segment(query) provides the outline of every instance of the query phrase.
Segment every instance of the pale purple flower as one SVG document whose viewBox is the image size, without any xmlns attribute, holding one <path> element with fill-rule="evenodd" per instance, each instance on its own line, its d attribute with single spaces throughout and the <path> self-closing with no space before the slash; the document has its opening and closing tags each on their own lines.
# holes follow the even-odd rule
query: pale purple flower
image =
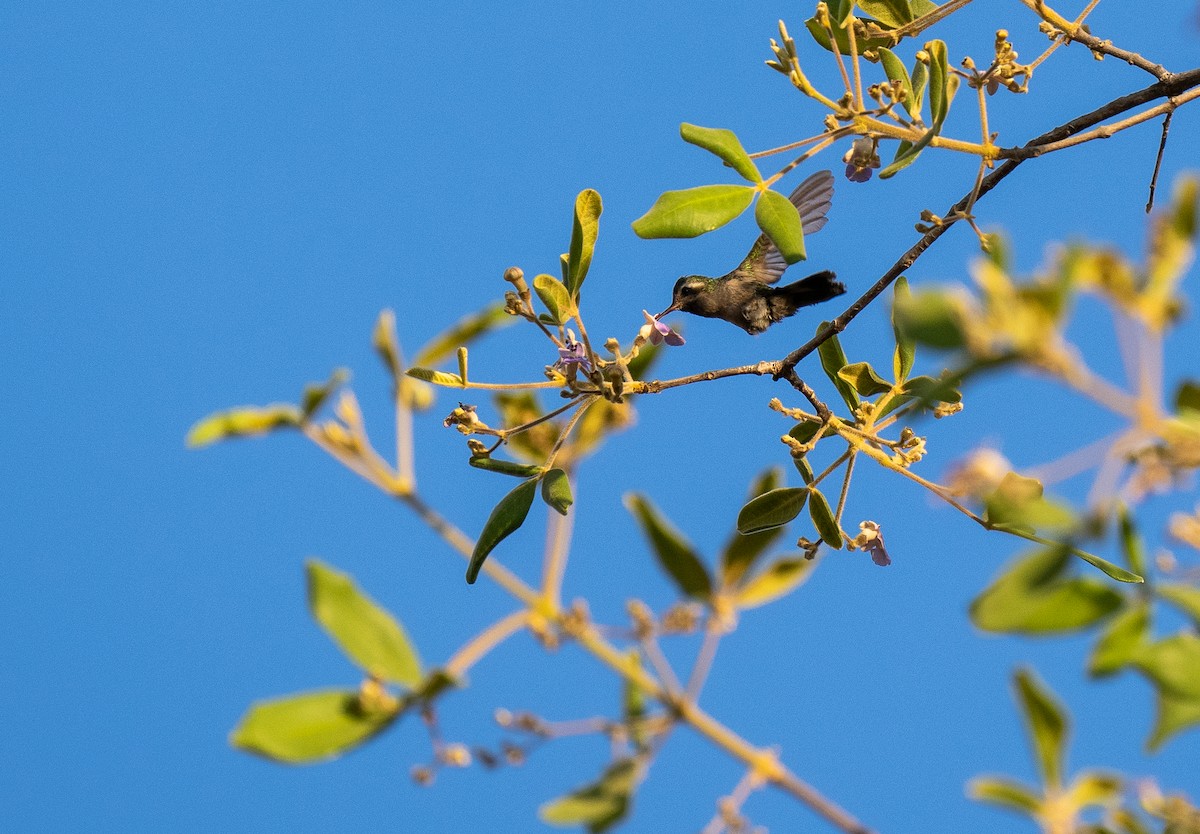
<svg viewBox="0 0 1200 834">
<path fill-rule="evenodd" d="M 565 368 L 571 365 L 577 365 L 586 373 L 591 373 L 592 365 L 586 354 L 586 349 L 583 344 L 575 340 L 575 334 L 568 329 L 566 338 L 562 347 L 558 349 L 559 359 L 554 367 Z"/>
<path fill-rule="evenodd" d="M 877 152 L 877 141 L 866 137 L 859 137 L 854 140 L 850 150 L 844 155 L 843 160 L 847 165 L 845 172 L 847 179 L 854 182 L 865 182 L 871 178 L 874 169 L 881 167 L 881 163 Z"/>
<path fill-rule="evenodd" d="M 855 546 L 867 551 L 876 565 L 886 566 L 891 564 L 891 559 L 885 548 L 880 526 L 872 521 L 862 521 L 860 525 L 860 532 L 854 541 Z"/>
<path fill-rule="evenodd" d="M 643 309 L 647 324 L 643 326 L 642 332 L 652 345 L 657 345 L 665 343 L 670 346 L 680 346 L 686 343 L 682 335 Z"/>
</svg>

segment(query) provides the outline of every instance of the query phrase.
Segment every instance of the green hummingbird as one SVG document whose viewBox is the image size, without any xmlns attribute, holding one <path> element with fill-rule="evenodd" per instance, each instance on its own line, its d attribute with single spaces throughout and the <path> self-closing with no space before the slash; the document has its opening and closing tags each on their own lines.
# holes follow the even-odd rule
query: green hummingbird
<svg viewBox="0 0 1200 834">
<path fill-rule="evenodd" d="M 832 271 L 822 271 L 786 286 L 774 287 L 789 265 L 766 234 L 758 238 L 737 268 L 718 278 L 699 275 L 682 276 L 674 285 L 672 303 L 654 319 L 678 310 L 705 317 L 723 319 L 754 335 L 764 332 L 770 325 L 794 314 L 799 308 L 823 302 L 844 293 L 845 287 Z M 803 231 L 806 236 L 823 228 L 832 201 L 834 178 L 831 171 L 825 170 L 811 175 L 794 190 L 789 198 L 800 214 Z"/>
</svg>

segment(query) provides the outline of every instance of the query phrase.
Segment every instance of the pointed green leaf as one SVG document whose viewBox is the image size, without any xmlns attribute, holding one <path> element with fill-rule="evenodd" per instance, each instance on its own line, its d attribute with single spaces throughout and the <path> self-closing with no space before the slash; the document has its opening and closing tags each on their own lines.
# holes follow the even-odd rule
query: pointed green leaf
<svg viewBox="0 0 1200 834">
<path fill-rule="evenodd" d="M 762 571 L 746 581 L 737 592 L 734 598 L 737 608 L 748 609 L 764 605 L 791 592 L 807 579 L 817 561 L 801 557 L 779 559 L 770 564 Z"/>
<path fill-rule="evenodd" d="M 775 489 L 758 496 L 743 506 L 738 516 L 737 529 L 743 536 L 784 526 L 797 517 L 805 505 L 809 492 L 807 487 Z"/>
<path fill-rule="evenodd" d="M 840 529 L 828 502 L 823 494 L 816 487 L 808 487 L 812 494 L 809 503 L 809 510 L 811 519 L 822 540 L 828 545 L 838 550 L 842 549 L 843 541 Z"/>
<path fill-rule="evenodd" d="M 539 811 L 540 818 L 547 824 L 559 826 L 583 825 L 593 834 L 598 834 L 609 829 L 627 815 L 633 792 L 637 782 L 638 770 L 636 759 L 622 758 L 610 765 L 598 781 L 580 788 L 565 796 L 542 805 Z"/>
<path fill-rule="evenodd" d="M 1145 579 L 1140 575 L 1129 571 L 1087 552 L 1075 547 L 1068 548 L 1072 554 L 1094 566 L 1113 579 L 1120 582 L 1137 584 L 1144 583 Z"/>
<path fill-rule="evenodd" d="M 425 345 L 414 358 L 413 365 L 430 366 L 438 363 L 453 355 L 458 347 L 469 343 L 480 336 L 499 327 L 512 323 L 516 319 L 505 312 L 503 305 L 495 304 L 465 317 Z"/>
<path fill-rule="evenodd" d="M 915 358 L 915 340 L 906 332 L 901 329 L 898 324 L 895 311 L 896 305 L 907 302 L 912 298 L 906 276 L 899 276 L 893 286 L 893 302 L 891 319 L 896 346 L 893 362 L 893 374 L 898 383 L 902 383 L 906 380 L 913 366 Z"/>
<path fill-rule="evenodd" d="M 911 165 L 921 153 L 932 141 L 938 132 L 938 128 L 929 128 L 915 143 L 911 143 L 906 140 L 901 141 L 892 162 L 879 171 L 879 179 L 888 179 Z"/>
<path fill-rule="evenodd" d="M 723 587 L 731 587 L 750 571 L 756 561 L 778 538 L 782 533 L 782 529 L 776 528 L 746 535 L 735 531 L 722 551 L 720 559 L 720 576 Z M 748 496 L 750 500 L 779 487 L 783 479 L 782 470 L 778 467 L 769 467 L 762 472 L 751 485 Z"/>
<path fill-rule="evenodd" d="M 395 316 L 393 310 L 385 309 L 381 311 L 372 334 L 372 344 L 393 379 L 394 384 L 399 385 L 404 369 L 399 344 L 396 337 Z"/>
<path fill-rule="evenodd" d="M 1015 676 L 1016 690 L 1033 743 L 1036 761 L 1044 784 L 1048 787 L 1061 786 L 1061 781 L 1065 743 L 1069 727 L 1065 712 L 1055 697 L 1030 669 L 1021 669 Z"/>
<path fill-rule="evenodd" d="M 891 50 L 881 46 L 878 51 L 886 74 L 891 81 L 899 83 L 900 87 L 904 92 L 904 106 L 912 118 L 917 119 L 920 115 L 919 104 L 914 111 L 912 83 L 908 73 L 903 63 Z M 875 14 L 876 19 L 883 20 Z"/>
<path fill-rule="evenodd" d="M 351 691 L 329 690 L 306 693 L 254 703 L 229 738 L 233 746 L 283 763 L 304 764 L 334 757 L 361 744 L 386 728 L 399 714 L 399 710 L 368 712 L 362 708 L 358 693 Z"/>
<path fill-rule="evenodd" d="M 421 367 L 413 367 L 406 370 L 406 376 L 432 383 L 439 386 L 461 388 L 465 387 L 465 383 L 461 376 L 452 373 L 439 371 Z"/>
<path fill-rule="evenodd" d="M 767 190 L 761 194 L 756 205 L 756 220 L 759 227 L 771 240 L 789 265 L 806 258 L 805 247 L 801 219 L 797 209 L 788 198 L 778 192 Z"/>
<path fill-rule="evenodd" d="M 1118 510 L 1119 532 L 1123 553 L 1130 569 L 1138 574 L 1146 574 L 1146 565 L 1143 544 L 1134 524 L 1133 518 L 1126 506 L 1122 505 Z"/>
<path fill-rule="evenodd" d="M 973 799 L 998 805 L 1034 816 L 1040 811 L 1042 798 L 1032 789 L 1023 784 L 1004 777 L 977 777 L 968 784 L 967 794 Z"/>
<path fill-rule="evenodd" d="M 1094 647 L 1088 663 L 1088 673 L 1094 677 L 1104 677 L 1115 673 L 1131 663 L 1148 641 L 1150 621 L 1150 611 L 1146 604 L 1139 602 L 1131 605 L 1111 621 L 1101 634 Z"/>
<path fill-rule="evenodd" d="M 1169 738 L 1185 729 L 1200 723 L 1200 698 L 1178 694 L 1159 687 L 1157 694 L 1157 704 L 1155 725 L 1147 742 L 1148 749 L 1152 752 L 1157 751 Z"/>
<path fill-rule="evenodd" d="M 331 375 L 325 383 L 310 383 L 305 386 L 302 396 L 301 405 L 301 410 L 305 419 L 310 418 L 325 402 L 330 396 L 349 379 L 349 371 L 343 368 L 338 368 Z"/>
<path fill-rule="evenodd" d="M 681 136 L 685 141 L 702 148 L 716 155 L 747 180 L 754 183 L 762 182 L 762 177 L 755 164 L 746 152 L 740 141 L 733 131 L 726 129 L 707 128 L 683 122 L 680 129 Z"/>
<path fill-rule="evenodd" d="M 854 0 L 826 0 L 831 21 L 835 28 L 845 28 L 848 20 L 853 12 L 855 3 Z"/>
<path fill-rule="evenodd" d="M 1200 636 L 1190 633 L 1182 632 L 1144 647 L 1133 661 L 1135 665 L 1154 681 L 1159 688 L 1180 696 L 1192 699 L 1200 699 Z"/>
<path fill-rule="evenodd" d="M 818 348 L 818 352 L 822 367 L 828 377 L 834 384 L 846 404 L 852 411 L 860 405 L 860 399 L 852 386 L 838 375 L 839 371 L 848 364 L 847 359 L 836 333 L 823 342 Z M 817 331 L 818 335 L 823 333 L 831 327 L 830 322 L 822 322 Z"/>
<path fill-rule="evenodd" d="M 376 679 L 414 687 L 420 682 L 422 675 L 420 661 L 401 625 L 384 609 L 359 589 L 350 576 L 311 558 L 306 564 L 309 608 L 312 614 L 350 659 Z"/>
<path fill-rule="evenodd" d="M 531 478 L 510 491 L 494 508 L 477 540 L 470 559 L 466 575 L 467 582 L 471 585 L 475 582 L 485 560 L 492 550 L 502 541 L 522 526 L 532 505 L 538 485 L 538 479 Z"/>
<path fill-rule="evenodd" d="M 565 285 L 553 277 L 547 274 L 539 274 L 534 279 L 532 287 L 549 312 L 555 324 L 562 324 L 568 321 L 575 313 L 575 306 L 571 299 L 570 293 Z"/>
<path fill-rule="evenodd" d="M 632 492 L 625 499 L 626 508 L 632 513 L 644 532 L 660 564 L 685 596 L 705 600 L 711 598 L 713 582 L 699 556 L 678 530 L 671 525 L 645 496 Z"/>
<path fill-rule="evenodd" d="M 930 59 L 929 64 L 930 79 L 929 84 L 929 97 L 932 122 L 936 126 L 940 127 L 946 117 L 950 101 L 951 94 L 948 89 L 951 77 L 948 65 L 946 44 L 942 41 L 935 39 L 926 43 L 924 48 Z"/>
<path fill-rule="evenodd" d="M 850 384 L 861 396 L 871 396 L 891 390 L 892 384 L 878 375 L 876 371 L 866 362 L 847 364 L 838 373 L 838 377 Z"/>
<path fill-rule="evenodd" d="M 1070 551 L 1064 547 L 1051 547 L 1034 551 L 1006 568 L 999 578 L 972 602 L 969 610 L 972 622 L 983 630 L 1002 633 L 1042 634 L 1076 630 L 1090 626 L 1120 608 L 1125 599 L 1105 582 L 1089 577 L 1063 577 L 1070 563 Z"/>
<path fill-rule="evenodd" d="M 573 496 L 569 479 L 564 470 L 555 467 L 544 474 L 541 481 L 541 494 L 544 502 L 561 514 L 565 516 L 569 508 L 573 503 Z"/>
<path fill-rule="evenodd" d="M 1154 586 L 1154 592 L 1160 598 L 1170 603 L 1192 619 L 1195 624 L 1200 628 L 1200 589 L 1194 586 L 1175 583 L 1160 582 Z"/>
<path fill-rule="evenodd" d="M 574 212 L 574 219 L 568 261 L 567 277 L 564 283 L 570 294 L 572 299 L 577 299 L 582 285 L 590 267 L 597 238 L 602 205 L 600 195 L 592 189 L 586 189 L 577 196 Z"/>
<path fill-rule="evenodd" d="M 508 460 L 492 458 L 485 455 L 476 455 L 469 458 L 469 463 L 473 468 L 524 478 L 539 476 L 543 470 L 541 466 L 530 464 L 522 464 Z"/>
<path fill-rule="evenodd" d="M 193 425 L 186 438 L 186 445 L 191 448 L 199 448 L 229 438 L 262 435 L 280 428 L 294 428 L 301 425 L 303 418 L 302 411 L 292 404 L 277 404 L 268 406 L 239 408 L 212 414 Z"/>
<path fill-rule="evenodd" d="M 915 120 L 921 121 L 921 113 L 923 102 L 929 79 L 928 67 L 920 61 L 916 61 L 911 75 L 912 95 L 912 102 L 910 107 L 906 101 L 906 107 Z"/>
<path fill-rule="evenodd" d="M 815 475 L 809 462 L 806 455 L 797 456 L 793 455 L 792 460 L 795 467 L 801 476 L 806 485 L 811 485 L 815 479 Z"/>
<path fill-rule="evenodd" d="M 709 185 L 685 190 L 664 192 L 647 213 L 633 223 L 633 229 L 639 237 L 650 239 L 665 238 L 690 238 L 706 233 L 726 224 L 744 212 L 753 200 L 755 188 L 751 186 L 731 185 Z"/>
</svg>

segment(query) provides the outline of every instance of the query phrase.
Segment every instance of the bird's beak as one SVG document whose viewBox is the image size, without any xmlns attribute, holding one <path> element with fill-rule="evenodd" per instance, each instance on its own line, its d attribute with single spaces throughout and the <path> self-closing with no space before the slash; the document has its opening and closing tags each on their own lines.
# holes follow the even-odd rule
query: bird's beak
<svg viewBox="0 0 1200 834">
<path fill-rule="evenodd" d="M 654 317 L 657 320 L 661 318 L 669 313 L 680 309 L 680 306 L 678 302 L 673 302 L 672 304 Z"/>
</svg>

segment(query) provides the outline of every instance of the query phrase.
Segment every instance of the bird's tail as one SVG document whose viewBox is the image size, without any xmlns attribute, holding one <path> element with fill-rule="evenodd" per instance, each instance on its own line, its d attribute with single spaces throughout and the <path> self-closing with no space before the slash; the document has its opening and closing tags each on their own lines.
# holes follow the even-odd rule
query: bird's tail
<svg viewBox="0 0 1200 834">
<path fill-rule="evenodd" d="M 844 293 L 846 289 L 843 283 L 836 280 L 836 274 L 830 271 L 823 271 L 809 276 L 795 283 L 772 289 L 769 301 L 771 320 L 776 322 L 793 314 L 799 309 L 826 301 Z"/>
</svg>

